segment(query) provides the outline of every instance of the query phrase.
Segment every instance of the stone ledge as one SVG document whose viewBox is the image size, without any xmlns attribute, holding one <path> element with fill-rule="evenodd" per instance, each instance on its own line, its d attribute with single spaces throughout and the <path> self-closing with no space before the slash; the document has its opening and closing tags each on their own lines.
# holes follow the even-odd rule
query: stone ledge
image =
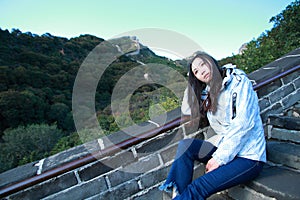
<svg viewBox="0 0 300 200">
<path fill-rule="evenodd" d="M 299 48 L 292 51 L 278 59 L 272 62 L 253 72 L 248 75 L 251 80 L 255 80 L 257 84 L 258 83 L 280 73 L 300 64 L 300 57 L 291 56 L 294 55 L 300 54 L 300 48 Z"/>
<path fill-rule="evenodd" d="M 38 167 L 34 166 L 36 164 L 34 161 L 33 163 L 29 163 L 25 165 L 6 171 L 0 174 L 0 187 L 4 187 L 12 184 L 17 182 L 21 180 L 24 180 L 31 177 L 35 176 L 37 173 Z"/>
<path fill-rule="evenodd" d="M 300 118 L 292 117 L 288 116 L 284 116 L 272 115 L 270 116 L 269 117 L 268 124 L 271 125 L 273 125 L 275 127 L 287 129 L 292 130 L 300 130 Z"/>
<path fill-rule="evenodd" d="M 82 183 L 75 186 L 59 192 L 49 196 L 43 199 L 44 200 L 78 200 L 85 199 L 94 195 L 96 195 L 100 192 L 98 191 L 105 191 L 107 188 L 104 178 L 98 178 L 87 182 L 82 182 Z"/>
<path fill-rule="evenodd" d="M 275 163 L 280 163 L 287 166 L 298 169 L 300 169 L 300 145 L 290 143 L 278 142 L 273 141 L 271 142 L 267 142 L 267 150 L 268 160 L 269 160 Z"/>
<path fill-rule="evenodd" d="M 46 181 L 34 186 L 33 187 L 26 190 L 24 190 L 10 196 L 9 198 L 15 200 L 25 200 L 40 199 L 56 193 L 76 185 L 78 183 L 74 173 L 73 172 L 69 172 L 69 173 L 54 178 Z"/>
<path fill-rule="evenodd" d="M 137 145 L 136 150 L 138 154 L 139 158 L 140 156 L 140 154 L 147 154 L 157 152 L 157 151 L 162 149 L 175 143 L 176 143 L 184 137 L 182 128 L 178 128 L 167 134 L 164 134 L 157 137 L 153 139 L 149 140 Z"/>
<path fill-rule="evenodd" d="M 248 187 L 256 191 L 257 192 L 269 197 L 273 197 L 277 199 L 288 200 L 295 200 L 300 198 L 299 181 L 300 177 L 300 173 L 286 169 L 277 167 L 273 167 L 268 165 L 266 165 L 260 175 L 254 180 L 247 184 L 245 185 Z"/>
<path fill-rule="evenodd" d="M 103 199 L 108 200 L 125 199 L 140 191 L 137 181 L 133 180 L 132 181 L 126 182 L 123 184 L 110 190 L 90 197 L 88 200 L 101 200 Z"/>
<path fill-rule="evenodd" d="M 275 198 L 266 196 L 263 194 L 259 193 L 252 189 L 246 186 L 239 185 L 229 189 L 228 191 L 228 195 L 234 199 L 237 200 L 276 200 Z"/>
<path fill-rule="evenodd" d="M 300 143 L 300 131 L 294 130 L 290 130 L 278 128 L 274 128 L 274 126 L 271 131 L 271 134 L 269 134 L 269 137 L 283 141 L 289 141 L 293 142 Z"/>
</svg>

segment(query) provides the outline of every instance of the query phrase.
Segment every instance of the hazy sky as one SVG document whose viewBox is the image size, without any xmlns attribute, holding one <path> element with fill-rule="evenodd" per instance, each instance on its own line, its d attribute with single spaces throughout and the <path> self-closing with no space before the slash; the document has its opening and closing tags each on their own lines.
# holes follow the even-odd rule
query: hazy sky
<svg viewBox="0 0 300 200">
<path fill-rule="evenodd" d="M 137 29 L 150 28 L 164 29 L 174 31 L 187 37 L 199 44 L 204 50 L 216 58 L 220 59 L 237 53 L 242 44 L 257 38 L 262 33 L 272 28 L 273 24 L 269 23 L 270 18 L 277 15 L 287 7 L 293 0 L 217 0 L 213 1 L 207 0 L 83 0 L 0 0 L 0 27 L 2 30 L 16 28 L 23 32 L 31 32 L 40 35 L 47 32 L 53 35 L 70 38 L 78 36 L 82 34 L 91 34 L 104 39 L 109 39 L 120 34 Z"/>
</svg>

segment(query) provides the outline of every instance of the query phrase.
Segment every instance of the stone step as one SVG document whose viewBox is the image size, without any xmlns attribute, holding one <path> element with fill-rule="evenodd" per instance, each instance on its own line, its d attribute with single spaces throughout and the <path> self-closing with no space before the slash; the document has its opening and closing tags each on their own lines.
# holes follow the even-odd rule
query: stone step
<svg viewBox="0 0 300 200">
<path fill-rule="evenodd" d="M 275 199 L 282 200 L 293 200 L 300 199 L 300 192 L 299 188 L 300 172 L 295 171 L 279 167 L 266 165 L 260 175 L 254 180 L 249 183 L 232 188 L 228 190 L 229 196 L 237 200 L 255 200 L 253 199 L 262 200 L 260 199 L 267 200 Z"/>
<path fill-rule="evenodd" d="M 267 152 L 268 160 L 269 160 L 275 163 L 279 163 L 296 169 L 300 169 L 300 145 L 298 144 L 288 143 L 282 142 L 270 141 L 268 142 L 267 143 Z"/>
<path fill-rule="evenodd" d="M 244 185 L 240 185 L 229 189 L 228 191 L 228 195 L 235 200 L 277 200 L 273 197 L 270 197 L 256 191 Z"/>
<path fill-rule="evenodd" d="M 271 139 L 275 139 L 283 141 L 289 141 L 297 143 L 300 143 L 300 131 L 298 130 L 291 130 L 279 128 L 273 127 L 269 130 L 268 131 L 268 138 Z"/>
<path fill-rule="evenodd" d="M 268 120 L 268 124 L 273 126 L 276 127 L 291 130 L 300 130 L 300 118 L 288 116 L 285 116 L 271 115 Z"/>
</svg>

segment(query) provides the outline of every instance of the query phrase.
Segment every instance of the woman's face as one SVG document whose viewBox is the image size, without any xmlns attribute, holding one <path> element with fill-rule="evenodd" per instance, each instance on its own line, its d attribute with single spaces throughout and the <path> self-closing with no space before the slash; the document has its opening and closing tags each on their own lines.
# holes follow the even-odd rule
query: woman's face
<svg viewBox="0 0 300 200">
<path fill-rule="evenodd" d="M 193 62 L 192 61 L 192 66 L 191 66 L 193 74 L 194 74 L 196 78 L 202 82 L 206 83 L 206 84 L 210 82 L 212 78 L 212 74 L 211 67 L 207 64 L 209 63 L 204 62 L 201 58 L 195 58 Z"/>
</svg>

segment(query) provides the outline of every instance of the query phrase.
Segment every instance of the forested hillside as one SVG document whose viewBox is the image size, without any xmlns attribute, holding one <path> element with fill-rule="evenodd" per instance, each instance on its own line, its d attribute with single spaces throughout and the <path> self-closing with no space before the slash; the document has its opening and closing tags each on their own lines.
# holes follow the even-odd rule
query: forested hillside
<svg viewBox="0 0 300 200">
<path fill-rule="evenodd" d="M 74 83 L 79 67 L 90 52 L 104 40 L 91 35 L 83 35 L 70 39 L 53 36 L 49 33 L 39 36 L 29 32 L 23 33 L 17 29 L 10 31 L 0 29 L 0 143 L 0 171 L 42 158 L 49 155 L 82 143 L 75 130 L 72 112 L 72 92 Z M 105 72 L 99 82 L 95 100 L 97 115 L 100 124 L 106 134 L 119 130 L 112 115 L 110 106 L 112 90 L 121 76 L 139 64 L 136 59 L 144 63 L 160 63 L 168 66 L 186 75 L 185 68 L 165 58 L 157 56 L 143 45 L 138 55 L 129 56 L 123 55 L 116 59 Z M 130 112 L 134 122 L 141 122 L 149 119 L 148 109 L 151 104 L 169 101 L 164 104 L 166 110 L 171 110 L 179 105 L 173 94 L 168 90 L 160 86 L 148 85 L 139 88 L 131 98 Z M 127 38 L 120 38 L 126 47 Z"/>
</svg>

